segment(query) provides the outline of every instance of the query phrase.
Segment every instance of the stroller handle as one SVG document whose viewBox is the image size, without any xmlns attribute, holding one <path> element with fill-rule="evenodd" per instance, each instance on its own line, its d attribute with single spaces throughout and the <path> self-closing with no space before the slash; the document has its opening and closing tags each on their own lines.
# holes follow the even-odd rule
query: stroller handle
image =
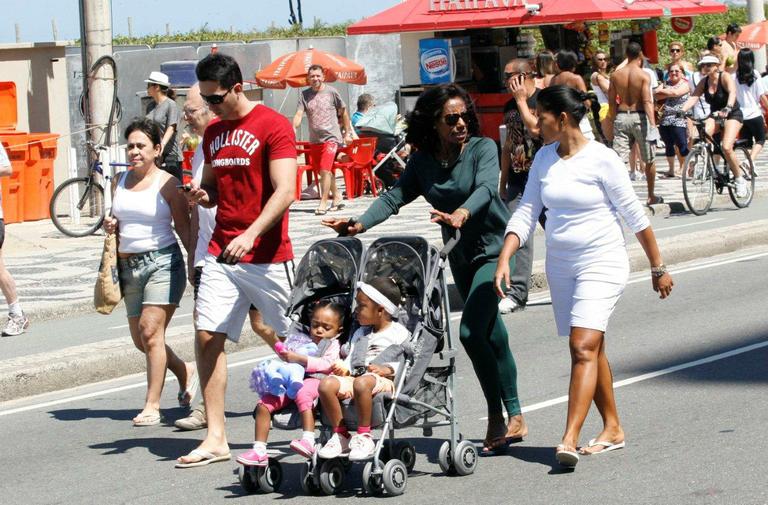
<svg viewBox="0 0 768 505">
<path fill-rule="evenodd" d="M 451 231 L 453 236 L 446 242 L 442 248 L 439 253 L 441 259 L 445 260 L 454 247 L 455 247 L 460 240 L 461 236 L 461 231 L 457 228 L 449 227 Z M 447 225 L 443 224 L 441 225 L 447 227 Z"/>
</svg>

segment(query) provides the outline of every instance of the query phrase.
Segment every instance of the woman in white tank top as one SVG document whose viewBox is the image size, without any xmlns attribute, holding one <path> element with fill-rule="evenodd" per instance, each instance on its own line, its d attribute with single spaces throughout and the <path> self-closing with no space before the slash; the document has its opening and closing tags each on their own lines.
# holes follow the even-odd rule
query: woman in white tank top
<svg viewBox="0 0 768 505">
<path fill-rule="evenodd" d="M 180 383 L 179 405 L 188 406 L 199 387 L 195 365 L 185 363 L 165 343 L 165 328 L 179 304 L 186 286 L 186 268 L 173 227 L 187 250 L 190 225 L 188 206 L 184 197 L 176 188 L 180 181 L 158 168 L 156 161 L 160 155 L 161 137 L 158 125 L 150 119 L 136 119 L 126 128 L 127 156 L 132 169 L 119 175 L 114 189 L 112 215 L 105 218 L 104 227 L 108 233 L 117 232 L 120 282 L 125 302 L 131 336 L 136 347 L 146 354 L 148 386 L 144 408 L 133 420 L 134 426 L 151 426 L 161 423 L 160 399 L 167 369 L 171 370 Z"/>
</svg>

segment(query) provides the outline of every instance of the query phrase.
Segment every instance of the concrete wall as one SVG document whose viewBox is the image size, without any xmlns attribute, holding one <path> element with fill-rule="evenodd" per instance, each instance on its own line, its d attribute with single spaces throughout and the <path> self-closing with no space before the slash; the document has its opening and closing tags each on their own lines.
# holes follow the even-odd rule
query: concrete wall
<svg viewBox="0 0 768 505">
<path fill-rule="evenodd" d="M 16 84 L 18 115 L 17 130 L 23 132 L 41 133 L 48 132 L 60 134 L 57 158 L 54 165 L 54 183 L 57 184 L 67 177 L 69 162 L 69 144 L 70 140 L 69 107 L 67 85 L 68 80 L 65 53 L 66 42 L 44 43 L 0 44 L 0 79 L 4 81 L 12 81 Z"/>
<path fill-rule="evenodd" d="M 403 81 L 403 85 L 417 85 L 421 82 L 419 70 L 419 40 L 434 37 L 434 32 L 417 32 L 415 33 L 404 33 L 400 35 L 401 45 L 401 58 Z"/>
<path fill-rule="evenodd" d="M 349 107 L 353 113 L 356 109 L 356 102 L 360 94 L 368 93 L 373 95 L 377 104 L 395 101 L 395 95 L 400 86 L 404 85 L 401 58 L 401 42 L 399 34 L 389 34 L 387 35 L 367 35 L 347 36 L 346 41 L 346 50 L 348 58 L 364 66 L 368 80 L 367 84 L 359 86 L 355 85 L 350 86 Z"/>
</svg>

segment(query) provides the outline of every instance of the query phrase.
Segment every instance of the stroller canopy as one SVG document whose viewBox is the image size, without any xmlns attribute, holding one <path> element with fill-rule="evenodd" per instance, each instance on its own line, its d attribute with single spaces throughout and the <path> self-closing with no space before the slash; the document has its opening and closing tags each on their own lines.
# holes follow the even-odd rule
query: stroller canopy
<svg viewBox="0 0 768 505">
<path fill-rule="evenodd" d="M 359 271 L 363 250 L 363 246 L 359 239 L 351 237 L 338 238 L 321 240 L 313 244 L 307 251 L 298 266 L 290 300 L 288 311 L 289 315 L 301 314 L 303 308 L 310 302 L 325 298 L 337 296 L 351 297 Z M 347 306 L 352 303 L 349 299 Z"/>
</svg>

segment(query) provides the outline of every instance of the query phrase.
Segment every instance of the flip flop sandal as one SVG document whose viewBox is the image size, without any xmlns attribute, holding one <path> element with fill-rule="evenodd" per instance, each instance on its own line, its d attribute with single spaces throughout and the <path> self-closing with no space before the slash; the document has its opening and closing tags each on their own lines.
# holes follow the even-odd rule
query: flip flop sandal
<svg viewBox="0 0 768 505">
<path fill-rule="evenodd" d="M 155 414 L 145 414 L 137 417 L 133 422 L 133 427 L 146 427 L 159 425 L 163 420 L 162 415 L 159 413 Z"/>
<path fill-rule="evenodd" d="M 177 468 L 191 468 L 210 465 L 208 464 L 231 460 L 231 454 L 229 453 L 222 455 L 217 455 L 201 449 L 194 449 L 187 455 L 199 458 L 201 458 L 197 461 L 186 463 L 177 462 L 175 466 Z"/>
<path fill-rule="evenodd" d="M 340 203 L 333 205 L 328 209 L 333 212 L 341 210 L 345 208 L 346 206 L 347 205 L 343 202 L 340 202 Z"/>
<path fill-rule="evenodd" d="M 562 443 L 557 446 L 556 458 L 558 462 L 561 466 L 569 468 L 574 468 L 579 461 L 579 454 L 575 451 L 567 451 Z"/>
<path fill-rule="evenodd" d="M 480 452 L 480 457 L 488 457 L 502 455 L 507 454 L 509 447 L 509 443 L 505 437 L 498 437 L 490 441 L 484 441 L 482 445 L 483 446 Z"/>
<path fill-rule="evenodd" d="M 314 213 L 316 215 L 324 215 L 328 212 L 326 211 L 328 210 L 324 209 L 317 208 Z"/>
<path fill-rule="evenodd" d="M 585 452 L 582 448 L 581 454 L 586 455 L 596 455 L 616 450 L 621 449 L 625 447 L 625 441 L 615 443 L 608 441 L 599 441 L 595 439 L 591 439 L 588 444 L 588 448 L 597 447 L 604 447 L 600 450 L 595 452 Z"/>
</svg>

